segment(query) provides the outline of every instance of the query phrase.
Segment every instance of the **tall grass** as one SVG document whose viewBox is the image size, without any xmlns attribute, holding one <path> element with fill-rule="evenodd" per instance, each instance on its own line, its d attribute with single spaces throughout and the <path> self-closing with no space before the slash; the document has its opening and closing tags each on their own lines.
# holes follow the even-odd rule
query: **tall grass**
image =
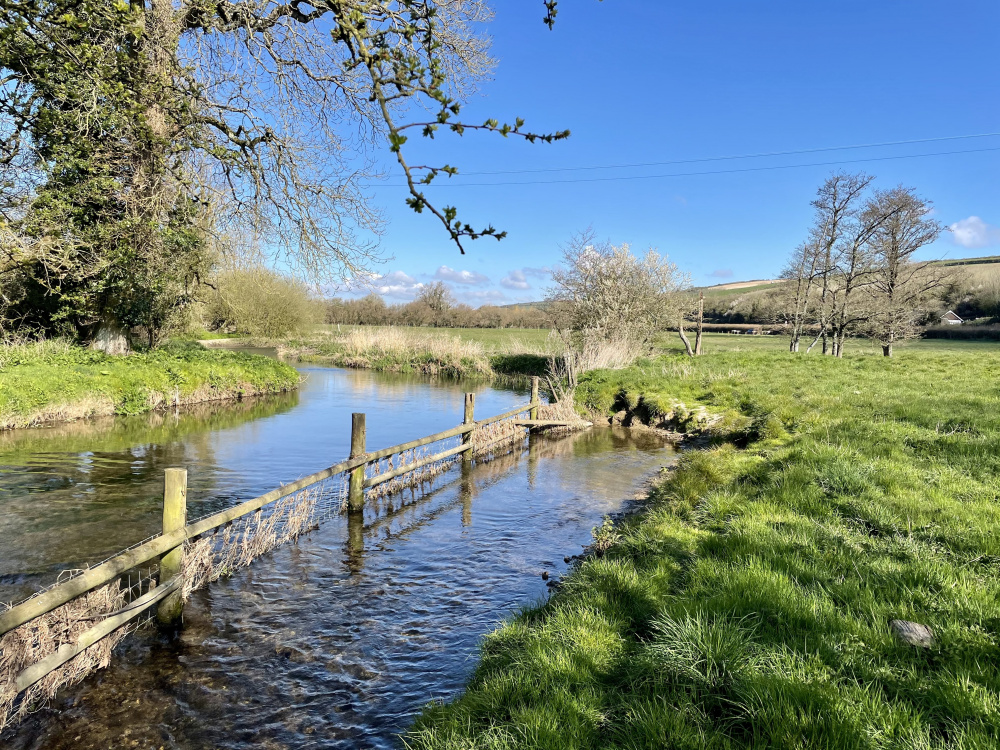
<svg viewBox="0 0 1000 750">
<path fill-rule="evenodd" d="M 526 610 L 485 638 L 482 660 L 464 695 L 452 704 L 429 707 L 406 740 L 415 748 L 827 748 L 832 749 L 995 748 L 1000 710 L 1000 388 L 1000 354 L 981 349 L 973 354 L 930 355 L 907 351 L 891 361 L 875 357 L 820 358 L 766 352 L 717 354 L 689 360 L 665 357 L 613 372 L 582 375 L 577 399 L 607 414 L 623 401 L 698 405 L 719 416 L 713 448 L 686 453 L 678 468 L 653 490 L 646 512 L 614 528 L 617 539 L 603 555 L 583 561 L 546 604 Z M 934 630 L 934 646 L 926 651 L 898 642 L 888 627 L 893 618 L 920 622 Z"/>
<path fill-rule="evenodd" d="M 499 374 L 542 374 L 548 345 L 522 341 L 518 337 L 505 336 L 503 340 L 485 342 L 436 329 L 403 328 L 388 326 L 345 326 L 339 333 L 335 327 L 317 330 L 311 335 L 279 343 L 283 351 L 307 361 L 322 361 L 343 366 L 395 372 L 415 372 L 434 375 L 488 377 Z"/>
</svg>

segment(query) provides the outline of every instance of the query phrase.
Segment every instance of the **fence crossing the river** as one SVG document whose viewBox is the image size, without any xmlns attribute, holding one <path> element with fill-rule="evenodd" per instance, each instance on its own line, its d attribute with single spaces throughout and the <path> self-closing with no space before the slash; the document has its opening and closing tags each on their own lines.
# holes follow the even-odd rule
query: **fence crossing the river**
<svg viewBox="0 0 1000 750">
<path fill-rule="evenodd" d="M 233 507 L 189 523 L 187 519 L 187 471 L 167 468 L 164 481 L 163 532 L 0 612 L 0 729 L 23 714 L 28 704 L 53 695 L 59 687 L 82 679 L 90 670 L 105 665 L 111 650 L 105 642 L 106 654 L 73 671 L 73 661 L 117 633 L 149 615 L 155 607 L 159 624 L 174 628 L 181 622 L 184 594 L 251 561 L 255 557 L 313 527 L 319 518 L 323 493 L 308 495 L 312 487 L 338 477 L 340 490 L 326 504 L 332 513 L 345 506 L 349 515 L 363 513 L 367 492 L 404 487 L 408 476 L 416 484 L 425 480 L 431 467 L 440 468 L 455 460 L 469 461 L 518 442 L 532 428 L 567 426 L 567 421 L 540 418 L 539 382 L 533 377 L 530 403 L 477 422 L 474 417 L 474 394 L 466 394 L 463 424 L 450 429 L 381 450 L 367 451 L 365 414 L 353 414 L 350 455 L 346 460 Z M 434 453 L 418 454 L 418 449 L 458 437 L 459 444 Z M 112 593 L 100 600 L 114 604 L 107 610 L 88 608 L 93 592 Z M 150 565 L 138 585 L 123 585 L 123 577 Z M 207 563 L 196 573 L 189 559 L 192 549 Z"/>
</svg>

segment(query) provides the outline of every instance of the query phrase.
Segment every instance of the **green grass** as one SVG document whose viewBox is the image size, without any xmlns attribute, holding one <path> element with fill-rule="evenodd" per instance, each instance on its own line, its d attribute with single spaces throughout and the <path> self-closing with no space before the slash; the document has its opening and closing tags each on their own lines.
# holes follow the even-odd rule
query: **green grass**
<svg viewBox="0 0 1000 750">
<path fill-rule="evenodd" d="M 704 407 L 719 418 L 714 446 L 685 454 L 677 470 L 653 489 L 647 511 L 617 526 L 617 541 L 604 555 L 583 561 L 548 602 L 520 613 L 488 636 L 466 694 L 451 704 L 428 707 L 406 740 L 414 748 L 729 748 L 996 749 L 1000 710 L 1000 351 L 978 346 L 944 351 L 903 351 L 898 357 L 850 356 L 841 360 L 765 351 L 723 352 L 699 358 L 661 357 L 622 371 L 589 373 L 582 379 L 577 399 L 603 415 L 625 405 L 663 412 L 681 404 Z M 930 625 L 937 641 L 931 650 L 919 650 L 895 641 L 887 625 L 894 618 Z"/>
<path fill-rule="evenodd" d="M 269 358 L 228 351 L 208 351 L 197 345 L 177 343 L 152 352 L 113 357 L 62 342 L 0 347 L 0 428 L 10 428 L 110 414 L 139 414 L 170 403 L 192 403 L 288 390 L 297 387 L 298 375 L 294 368 Z"/>
</svg>

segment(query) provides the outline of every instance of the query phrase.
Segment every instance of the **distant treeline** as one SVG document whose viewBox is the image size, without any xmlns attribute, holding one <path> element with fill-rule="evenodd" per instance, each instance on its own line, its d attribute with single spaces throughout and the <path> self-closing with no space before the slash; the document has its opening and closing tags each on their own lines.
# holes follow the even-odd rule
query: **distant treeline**
<svg viewBox="0 0 1000 750">
<path fill-rule="evenodd" d="M 485 305 L 478 308 L 453 302 L 446 294 L 437 294 L 432 291 L 408 303 L 388 304 L 375 293 L 359 299 L 334 298 L 325 301 L 325 322 L 333 324 L 417 326 L 481 328 L 559 328 L 567 326 L 568 312 L 556 303 L 538 307 L 525 305 L 513 306 L 501 306 Z"/>
</svg>

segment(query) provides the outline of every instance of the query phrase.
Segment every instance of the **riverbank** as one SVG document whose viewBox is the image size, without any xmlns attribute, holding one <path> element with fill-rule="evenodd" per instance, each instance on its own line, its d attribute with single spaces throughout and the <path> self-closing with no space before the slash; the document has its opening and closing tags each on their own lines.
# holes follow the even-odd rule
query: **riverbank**
<svg viewBox="0 0 1000 750">
<path fill-rule="evenodd" d="M 195 344 L 178 344 L 150 352 L 114 357 L 59 341 L 0 348 L 0 429 L 21 428 L 98 416 L 139 414 L 162 408 L 288 391 L 297 387 L 299 378 L 294 368 L 270 358 L 230 351 L 208 351 Z"/>
<path fill-rule="evenodd" d="M 525 611 L 485 638 L 480 663 L 464 695 L 451 704 L 428 707 L 406 740 L 415 748 L 745 748 L 991 748 L 1000 704 L 1000 453 L 1000 356 L 980 349 L 975 355 L 905 352 L 890 362 L 879 357 L 807 358 L 777 353 L 728 353 L 690 360 L 665 357 L 617 371 L 583 375 L 576 398 L 594 412 L 657 424 L 683 414 L 702 414 L 714 445 L 686 455 L 674 472 L 651 491 L 647 511 L 602 534 L 608 550 L 581 562 L 546 603 Z M 889 626 L 894 619 L 922 623 L 933 630 L 933 645 L 928 650 L 900 642 Z"/>
</svg>

